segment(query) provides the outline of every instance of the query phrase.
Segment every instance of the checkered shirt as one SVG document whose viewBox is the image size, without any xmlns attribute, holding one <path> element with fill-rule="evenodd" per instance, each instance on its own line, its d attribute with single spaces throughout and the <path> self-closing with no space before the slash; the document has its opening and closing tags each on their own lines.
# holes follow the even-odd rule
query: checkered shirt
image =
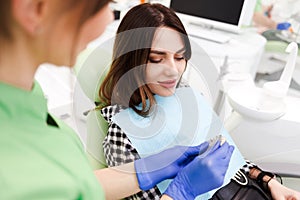
<svg viewBox="0 0 300 200">
<path fill-rule="evenodd" d="M 101 109 L 101 114 L 109 124 L 107 136 L 104 138 L 103 145 L 104 153 L 106 160 L 108 166 L 118 166 L 123 164 L 132 162 L 140 158 L 137 152 L 126 135 L 118 125 L 112 122 L 111 118 L 121 110 L 120 106 L 114 105 L 116 106 L 109 106 Z M 160 199 L 161 195 L 159 188 L 155 187 L 151 189 L 146 191 L 141 191 L 125 199 L 133 200 L 137 199 L 144 200 L 156 200 Z"/>
</svg>

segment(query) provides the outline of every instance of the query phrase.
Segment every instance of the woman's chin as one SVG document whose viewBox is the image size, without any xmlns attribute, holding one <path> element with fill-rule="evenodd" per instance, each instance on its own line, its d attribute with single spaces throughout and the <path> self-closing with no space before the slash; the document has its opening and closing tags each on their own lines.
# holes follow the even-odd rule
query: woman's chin
<svg viewBox="0 0 300 200">
<path fill-rule="evenodd" d="M 165 89 L 159 93 L 157 94 L 160 96 L 166 97 L 171 96 L 175 93 L 176 88 L 168 88 L 166 89 Z"/>
</svg>

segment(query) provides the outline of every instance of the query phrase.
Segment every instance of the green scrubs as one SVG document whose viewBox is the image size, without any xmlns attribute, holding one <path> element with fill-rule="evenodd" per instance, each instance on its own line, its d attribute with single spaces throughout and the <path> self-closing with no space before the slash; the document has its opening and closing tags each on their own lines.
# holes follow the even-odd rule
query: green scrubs
<svg viewBox="0 0 300 200">
<path fill-rule="evenodd" d="M 262 12 L 263 11 L 262 4 L 261 0 L 257 0 L 255 8 L 255 12 Z"/>
<path fill-rule="evenodd" d="M 68 127 L 58 120 L 55 120 L 59 127 L 47 124 L 47 103 L 39 86 L 36 82 L 31 92 L 25 91 L 6 84 L 0 83 L 0 200 L 82 200 L 93 200 L 104 199 L 104 194 L 87 160 L 81 143 L 77 135 Z"/>
</svg>

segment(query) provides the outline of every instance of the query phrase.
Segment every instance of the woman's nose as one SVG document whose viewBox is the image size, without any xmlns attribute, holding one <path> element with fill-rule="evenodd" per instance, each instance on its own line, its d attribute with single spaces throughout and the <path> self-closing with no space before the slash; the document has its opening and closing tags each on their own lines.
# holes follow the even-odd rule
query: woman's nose
<svg viewBox="0 0 300 200">
<path fill-rule="evenodd" d="M 165 71 L 168 76 L 177 76 L 178 74 L 178 69 L 174 59 L 172 58 L 173 59 L 168 59 L 168 62 L 166 63 L 167 67 L 166 65 L 166 69 Z"/>
</svg>

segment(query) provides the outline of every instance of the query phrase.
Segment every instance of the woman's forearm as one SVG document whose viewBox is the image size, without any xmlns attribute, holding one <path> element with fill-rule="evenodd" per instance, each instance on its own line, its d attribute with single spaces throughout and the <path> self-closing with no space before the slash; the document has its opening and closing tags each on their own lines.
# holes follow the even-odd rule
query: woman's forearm
<svg viewBox="0 0 300 200">
<path fill-rule="evenodd" d="M 293 190 L 281 184 L 276 180 L 272 178 L 268 184 L 269 189 L 274 200 L 275 199 L 292 200 L 300 200 L 300 192 Z"/>
<path fill-rule="evenodd" d="M 265 175 L 262 179 L 266 184 L 268 188 L 271 193 L 273 199 L 278 199 L 287 200 L 291 199 L 296 200 L 300 200 L 300 194 L 299 192 L 288 188 L 280 183 L 274 178 L 271 177 L 267 175 Z M 256 168 L 252 168 L 249 173 L 249 176 L 254 179 L 257 179 L 258 176 L 261 172 L 261 170 Z"/>
<path fill-rule="evenodd" d="M 121 199 L 125 197 L 130 196 L 140 191 L 139 185 L 137 179 L 134 167 L 134 162 L 126 164 L 116 167 L 112 167 L 94 171 L 95 175 L 105 191 L 106 199 Z"/>
</svg>

